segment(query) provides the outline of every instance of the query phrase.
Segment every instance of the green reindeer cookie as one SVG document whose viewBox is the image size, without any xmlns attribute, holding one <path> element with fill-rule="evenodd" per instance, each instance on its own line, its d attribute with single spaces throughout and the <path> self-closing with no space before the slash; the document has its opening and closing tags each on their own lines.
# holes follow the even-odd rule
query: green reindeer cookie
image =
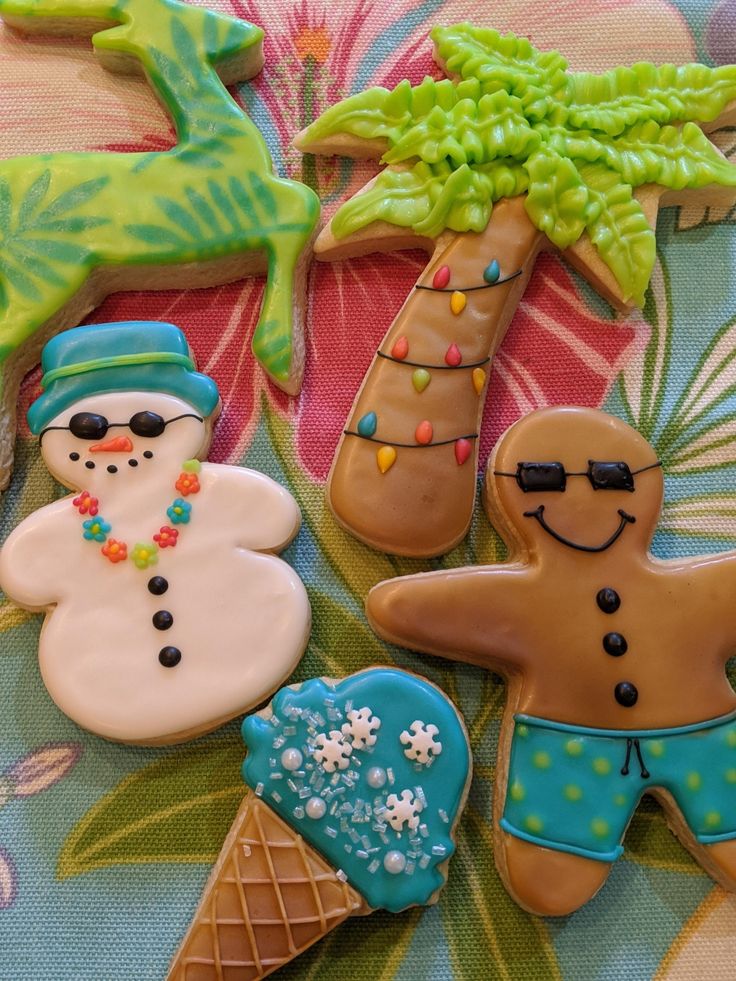
<svg viewBox="0 0 736 981">
<path fill-rule="evenodd" d="M 357 537 L 387 552 L 429 557 L 450 550 L 467 532 L 475 495 L 478 434 L 491 359 L 522 296 L 540 249 L 557 248 L 613 304 L 624 311 L 642 302 L 654 263 L 656 207 L 700 195 L 732 201 L 736 195 L 736 172 L 703 133 L 735 116 L 736 66 L 636 64 L 597 74 L 569 72 L 561 54 L 536 50 L 526 39 L 464 24 L 434 29 L 435 58 L 450 78 L 366 90 L 331 107 L 296 139 L 302 151 L 379 158 L 386 166 L 371 183 L 341 207 L 315 243 L 322 259 L 338 259 L 376 251 L 423 246 L 432 259 L 385 337 L 357 397 L 333 466 L 327 495 L 337 519 Z"/>
<path fill-rule="evenodd" d="M 175 123 L 178 144 L 170 151 L 141 153 L 59 153 L 11 158 L 0 163 L 0 358 L 2 365 L 2 418 L 0 422 L 0 482 L 7 480 L 12 454 L 15 405 L 19 381 L 51 334 L 76 324 L 109 293 L 120 289 L 210 286 L 267 270 L 268 280 L 260 318 L 253 339 L 253 352 L 276 384 L 291 394 L 299 391 L 303 364 L 303 345 L 295 293 L 303 288 L 305 255 L 319 215 L 318 199 L 308 187 L 275 176 L 266 144 L 256 126 L 228 94 L 224 84 L 250 78 L 262 68 L 262 30 L 254 25 L 174 0 L 0 0 L 0 17 L 25 34 L 94 34 L 91 43 L 107 68 L 117 72 L 144 72 Z"/>
</svg>

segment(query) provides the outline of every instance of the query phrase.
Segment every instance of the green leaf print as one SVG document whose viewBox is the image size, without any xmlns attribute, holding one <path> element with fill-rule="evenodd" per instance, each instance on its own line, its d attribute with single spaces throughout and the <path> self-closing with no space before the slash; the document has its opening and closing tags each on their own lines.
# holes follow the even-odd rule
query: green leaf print
<svg viewBox="0 0 736 981">
<path fill-rule="evenodd" d="M 52 237 L 56 234 L 69 233 L 69 223 L 75 220 L 63 216 L 93 199 L 108 182 L 107 177 L 84 181 L 49 198 L 52 187 L 52 175 L 49 167 L 34 176 L 14 208 L 13 195 L 7 180 L 0 179 L 0 256 L 0 308 L 6 309 L 12 301 L 14 295 L 36 304 L 41 304 L 50 290 L 64 289 L 70 283 L 70 270 L 64 267 L 84 261 L 90 253 L 88 249 Z M 110 219 L 100 216 L 86 219 L 85 226 L 106 224 Z"/>
<path fill-rule="evenodd" d="M 246 789 L 239 772 L 245 753 L 240 737 L 208 741 L 170 754 L 126 778 L 89 810 L 67 837 L 58 856 L 57 875 L 63 879 L 113 865 L 168 862 L 214 862 Z"/>
<path fill-rule="evenodd" d="M 469 803 L 459 823 L 456 834 L 457 851 L 451 860 L 450 873 L 440 904 L 440 909 L 448 939 L 454 974 L 456 981 L 477 981 L 480 977 L 487 981 L 525 981 L 530 978 L 560 981 L 561 973 L 547 927 L 544 921 L 525 912 L 511 899 L 501 882 L 493 862 L 493 843 L 490 823 L 480 815 L 473 804 Z"/>
</svg>

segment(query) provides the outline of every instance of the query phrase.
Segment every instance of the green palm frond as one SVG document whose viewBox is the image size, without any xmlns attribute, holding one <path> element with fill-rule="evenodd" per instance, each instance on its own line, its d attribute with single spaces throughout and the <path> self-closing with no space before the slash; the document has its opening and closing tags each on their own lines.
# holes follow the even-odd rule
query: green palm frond
<svg viewBox="0 0 736 981">
<path fill-rule="evenodd" d="M 496 161 L 473 168 L 466 164 L 455 170 L 446 161 L 433 165 L 420 161 L 410 169 L 387 168 L 378 175 L 372 188 L 346 202 L 333 219 L 333 229 L 339 237 L 348 235 L 378 220 L 413 229 L 419 234 L 435 238 L 445 227 L 455 231 L 482 231 L 488 222 L 493 202 L 503 197 L 513 197 L 523 192 L 528 186 L 527 174 L 522 166 L 513 162 Z"/>
<path fill-rule="evenodd" d="M 586 231 L 618 282 L 624 300 L 642 301 L 655 259 L 654 236 L 632 191 L 649 183 L 676 190 L 717 184 L 736 187 L 736 168 L 720 154 L 696 123 L 712 122 L 736 96 L 736 66 L 634 64 L 599 74 L 568 72 L 565 60 L 556 52 L 539 52 L 526 39 L 465 23 L 433 30 L 437 58 L 454 80 L 426 79 L 417 87 L 404 80 L 393 90 L 374 88 L 353 96 L 327 110 L 303 135 L 305 147 L 342 133 L 379 144 L 386 167 L 370 190 L 345 203 L 332 221 L 334 234 L 341 238 L 375 221 L 387 221 L 433 237 L 446 228 L 459 232 L 483 230 L 497 199 L 527 191 L 528 217 L 560 248 L 568 248 Z"/>
<path fill-rule="evenodd" d="M 566 96 L 569 125 L 582 129 L 597 129 L 614 136 L 638 122 L 654 118 L 659 124 L 692 121 L 709 122 L 716 118 L 734 97 L 734 72 L 732 66 L 721 66 L 715 69 L 699 64 L 657 66 L 644 62 L 628 67 L 619 67 L 599 75 L 588 73 L 570 74 Z"/>
</svg>

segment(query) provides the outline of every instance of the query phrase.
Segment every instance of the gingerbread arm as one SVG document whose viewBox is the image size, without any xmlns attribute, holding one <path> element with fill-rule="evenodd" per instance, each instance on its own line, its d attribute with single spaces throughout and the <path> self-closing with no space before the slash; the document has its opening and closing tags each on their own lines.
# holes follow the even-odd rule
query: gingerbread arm
<svg viewBox="0 0 736 981">
<path fill-rule="evenodd" d="M 521 567 L 498 566 L 483 568 L 477 567 L 409 576 L 380 583 L 371 590 L 365 603 L 368 621 L 376 633 L 387 641 L 427 653 L 465 661 L 505 673 L 524 659 L 523 645 L 519 642 L 520 614 L 524 571 Z"/>
</svg>

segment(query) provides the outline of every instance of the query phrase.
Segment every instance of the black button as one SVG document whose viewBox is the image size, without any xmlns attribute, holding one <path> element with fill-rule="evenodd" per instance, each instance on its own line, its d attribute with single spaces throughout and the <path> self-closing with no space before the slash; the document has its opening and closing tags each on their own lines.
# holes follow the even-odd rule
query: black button
<svg viewBox="0 0 736 981">
<path fill-rule="evenodd" d="M 178 648 L 172 646 L 168 646 L 161 649 L 159 653 L 159 660 L 162 666 L 169 668 L 174 667 L 181 661 L 182 654 Z"/>
<path fill-rule="evenodd" d="M 596 600 L 597 604 L 601 610 L 605 613 L 611 614 L 615 612 L 619 609 L 621 601 L 617 592 L 613 589 L 609 587 L 604 587 L 597 593 Z"/>
<path fill-rule="evenodd" d="M 164 610 L 160 610 L 153 615 L 152 620 L 154 627 L 159 630 L 168 630 L 173 624 L 173 615 L 169 612 Z"/>
<path fill-rule="evenodd" d="M 161 576 L 153 576 L 148 582 L 147 587 L 150 592 L 155 595 L 163 595 L 167 590 L 169 585 L 167 580 Z"/>
<path fill-rule="evenodd" d="M 627 642 L 624 636 L 619 633 L 613 632 L 609 632 L 603 638 L 603 646 L 605 651 L 610 655 L 616 657 L 620 656 L 626 653 L 628 646 Z"/>
<path fill-rule="evenodd" d="M 617 702 L 624 707 L 632 707 L 638 701 L 638 690 L 631 682 L 622 682 L 616 685 L 614 692 Z"/>
</svg>

